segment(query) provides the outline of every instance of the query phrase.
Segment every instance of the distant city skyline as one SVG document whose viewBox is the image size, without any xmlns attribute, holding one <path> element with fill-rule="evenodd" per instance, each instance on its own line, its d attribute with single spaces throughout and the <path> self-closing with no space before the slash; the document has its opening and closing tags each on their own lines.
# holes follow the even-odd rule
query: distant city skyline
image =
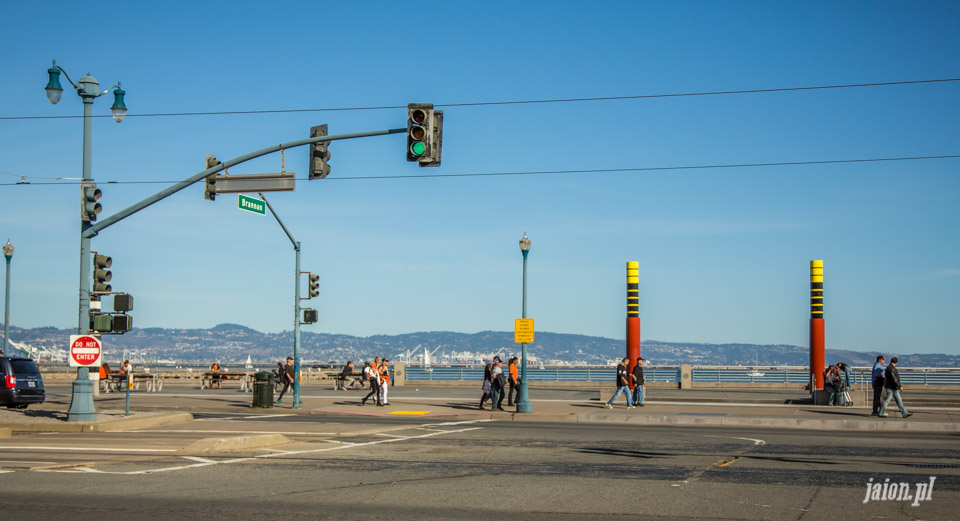
<svg viewBox="0 0 960 521">
<path fill-rule="evenodd" d="M 960 158 L 960 81 L 733 94 L 708 93 L 960 78 L 960 5 L 948 3 L 724 4 L 709 2 L 575 4 L 418 3 L 423 28 L 411 23 L 410 7 L 383 1 L 371 4 L 287 2 L 280 9 L 243 1 L 223 5 L 192 2 L 130 5 L 9 2 L 0 5 L 5 49 L 6 95 L 0 110 L 0 239 L 17 247 L 11 263 L 11 325 L 77 327 L 78 307 L 82 102 L 64 78 L 60 104 L 49 104 L 43 91 L 53 58 L 75 81 L 88 72 L 105 88 L 121 81 L 129 113 L 120 125 L 109 118 L 112 95 L 95 100 L 92 173 L 103 193 L 102 219 L 202 170 L 206 153 L 224 161 L 264 147 L 308 137 L 310 127 L 326 123 L 333 134 L 403 127 L 408 102 L 430 102 L 445 111 L 442 166 L 428 169 L 406 162 L 402 134 L 332 142 L 329 178 L 308 182 L 306 146 L 230 168 L 230 174 L 296 172 L 296 192 L 265 195 L 302 248 L 302 269 L 320 275 L 320 296 L 302 303 L 319 311 L 319 322 L 303 331 L 364 336 L 422 331 L 507 331 L 521 312 L 521 255 L 517 243 L 526 231 L 532 243 L 528 264 L 528 311 L 538 330 L 622 339 L 626 333 L 625 263 L 639 262 L 641 338 L 681 342 L 807 345 L 810 260 L 824 260 L 826 349 L 960 354 Z M 203 328 L 237 322 L 268 333 L 293 329 L 294 251 L 274 218 L 241 211 L 233 194 L 205 201 L 201 182 L 105 230 L 92 240 L 93 249 L 113 257 L 113 289 L 134 295 L 133 326 Z"/>
</svg>

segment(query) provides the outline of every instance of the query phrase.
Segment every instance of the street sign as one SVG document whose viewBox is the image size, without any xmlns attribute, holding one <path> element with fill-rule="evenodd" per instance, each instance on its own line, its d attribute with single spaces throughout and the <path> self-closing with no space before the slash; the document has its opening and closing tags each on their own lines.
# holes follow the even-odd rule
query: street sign
<svg viewBox="0 0 960 521">
<path fill-rule="evenodd" d="M 258 198 L 239 194 L 238 199 L 238 208 L 247 211 L 261 215 L 265 215 L 266 210 L 264 201 Z"/>
<path fill-rule="evenodd" d="M 86 335 L 71 335 L 70 340 L 70 348 L 69 367 L 98 367 L 101 356 L 101 341 L 94 336 Z"/>
<path fill-rule="evenodd" d="M 515 319 L 515 332 L 514 343 L 534 343 L 534 319 L 528 318 L 521 318 L 519 319 Z"/>
<path fill-rule="evenodd" d="M 293 172 L 271 174 L 227 175 L 219 174 L 214 176 L 213 188 L 214 194 L 239 193 L 278 192 L 295 190 L 295 180 Z"/>
</svg>

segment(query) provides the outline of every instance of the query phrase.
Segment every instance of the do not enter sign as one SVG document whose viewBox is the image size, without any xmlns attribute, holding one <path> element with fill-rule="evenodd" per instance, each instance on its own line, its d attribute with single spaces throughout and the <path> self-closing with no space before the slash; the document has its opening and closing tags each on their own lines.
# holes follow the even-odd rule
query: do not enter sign
<svg viewBox="0 0 960 521">
<path fill-rule="evenodd" d="M 98 366 L 101 355 L 101 341 L 93 336 L 87 335 L 72 335 L 70 338 L 70 350 L 69 367 L 83 367 Z"/>
</svg>

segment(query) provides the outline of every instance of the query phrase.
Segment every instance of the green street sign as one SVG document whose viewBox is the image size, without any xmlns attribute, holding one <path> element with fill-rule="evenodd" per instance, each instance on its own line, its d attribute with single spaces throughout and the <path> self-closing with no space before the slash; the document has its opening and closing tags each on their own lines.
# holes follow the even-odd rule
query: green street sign
<svg viewBox="0 0 960 521">
<path fill-rule="evenodd" d="M 261 215 L 265 215 L 265 202 L 261 199 L 241 194 L 238 194 L 238 208 L 247 211 Z"/>
</svg>

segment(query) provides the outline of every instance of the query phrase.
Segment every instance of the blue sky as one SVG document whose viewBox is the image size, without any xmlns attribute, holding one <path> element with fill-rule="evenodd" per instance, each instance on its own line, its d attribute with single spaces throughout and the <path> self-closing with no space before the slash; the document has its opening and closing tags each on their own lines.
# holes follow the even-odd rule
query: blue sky
<svg viewBox="0 0 960 521">
<path fill-rule="evenodd" d="M 484 177 L 353 179 L 359 177 L 633 168 L 960 155 L 960 82 L 930 84 L 749 94 L 557 103 L 438 107 L 445 111 L 443 166 L 425 170 L 405 161 L 403 135 L 334 142 L 329 179 L 307 182 L 305 146 L 285 153 L 286 169 L 298 173 L 297 191 L 267 196 L 302 247 L 302 268 L 320 274 L 319 322 L 305 331 L 367 335 L 436 330 L 509 330 L 521 310 L 521 257 L 517 242 L 526 231 L 533 243 L 528 266 L 528 310 L 538 330 L 624 338 L 626 261 L 639 261 L 643 340 L 808 344 L 809 260 L 824 259 L 826 346 L 839 349 L 960 353 L 960 159 L 768 167 Z M 960 77 L 960 8 L 952 2 L 599 2 L 554 2 L 165 2 L 133 5 L 13 2 L 0 3 L 0 60 L 7 79 L 0 116 L 79 116 L 83 103 L 68 86 L 56 107 L 45 100 L 46 70 L 55 58 L 74 80 L 89 72 L 105 87 L 121 80 L 130 116 L 120 125 L 105 117 L 94 121 L 93 173 L 103 192 L 104 217 L 202 170 L 205 153 L 226 160 L 264 147 L 307 137 L 310 126 L 327 123 L 332 134 L 403 127 L 405 109 L 233 115 L 136 117 L 140 114 L 393 106 L 648 95 L 952 78 Z M 292 329 L 294 251 L 276 221 L 237 210 L 236 195 L 205 202 L 199 183 L 109 228 L 93 240 L 93 248 L 114 257 L 113 288 L 134 294 L 136 327 L 207 327 L 228 321 L 271 332 Z M 30 185 L 0 185 L 0 233 L 17 247 L 12 266 L 11 323 L 22 327 L 76 327 L 79 262 L 78 186 L 42 184 L 46 177 L 81 177 L 82 121 L 63 119 L 0 119 L 0 171 L 29 177 Z M 230 170 L 233 174 L 278 172 L 281 159 L 277 153 Z M 93 113 L 107 116 L 113 96 L 102 96 Z M 0 184 L 19 179 L 0 174 Z"/>
</svg>

